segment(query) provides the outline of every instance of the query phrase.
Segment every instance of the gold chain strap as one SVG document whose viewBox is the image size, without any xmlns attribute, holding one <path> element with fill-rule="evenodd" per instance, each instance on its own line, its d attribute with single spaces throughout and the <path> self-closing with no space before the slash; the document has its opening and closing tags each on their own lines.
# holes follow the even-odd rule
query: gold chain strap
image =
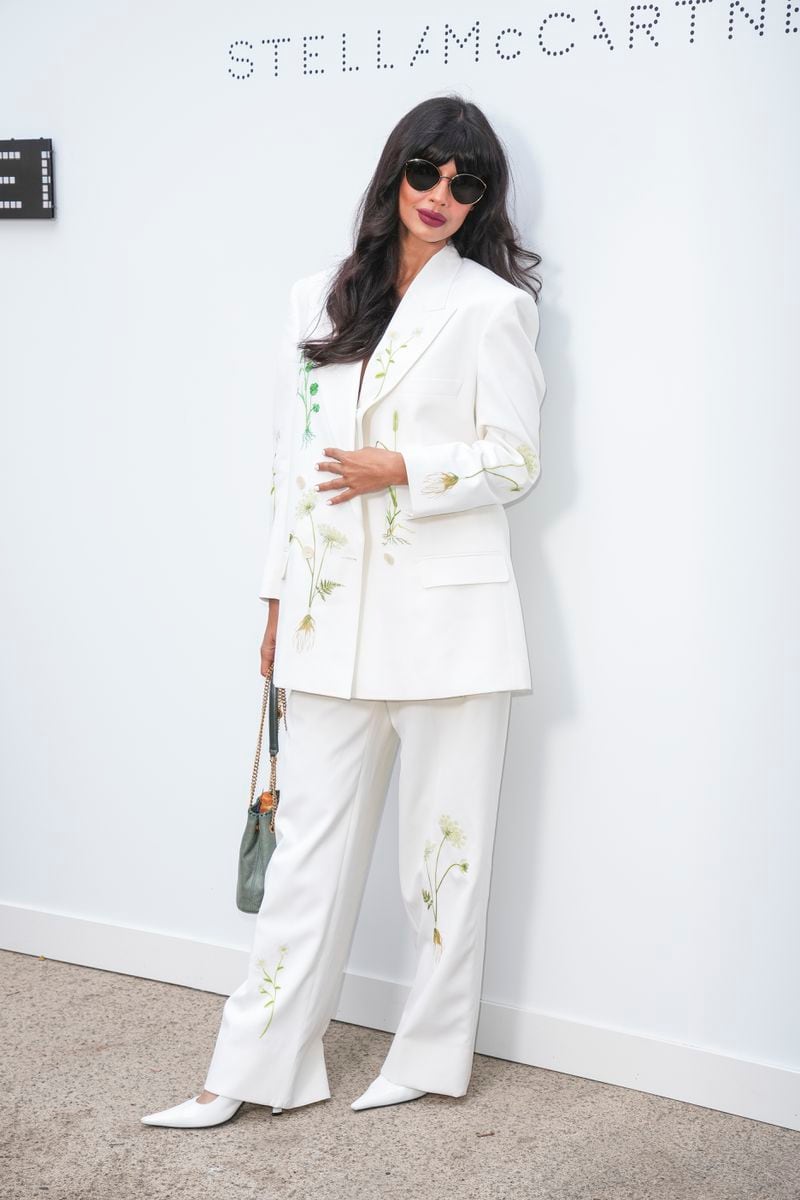
<svg viewBox="0 0 800 1200">
<path fill-rule="evenodd" d="M 262 706 L 257 745 L 251 781 L 249 808 L 253 805 L 260 761 L 264 725 L 268 707 L 270 688 L 274 666 L 274 662 L 270 666 L 265 679 Z M 275 813 L 277 808 L 276 786 L 276 755 L 270 754 L 270 781 L 268 790 L 273 799 L 271 807 L 270 831 L 274 832 Z M 277 715 L 279 724 L 282 716 L 284 721 L 284 727 L 288 728 L 286 721 L 286 701 L 285 688 L 277 687 Z"/>
</svg>

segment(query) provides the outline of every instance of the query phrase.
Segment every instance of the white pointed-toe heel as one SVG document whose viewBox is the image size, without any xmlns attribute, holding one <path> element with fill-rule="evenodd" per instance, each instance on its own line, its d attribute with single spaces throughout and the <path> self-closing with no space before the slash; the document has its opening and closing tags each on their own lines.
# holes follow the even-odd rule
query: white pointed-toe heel
<svg viewBox="0 0 800 1200">
<path fill-rule="evenodd" d="M 141 1117 L 142 1123 L 177 1128 L 199 1128 L 215 1126 L 231 1119 L 242 1105 L 243 1101 L 219 1095 L 214 1100 L 201 1104 L 195 1097 L 173 1107 Z"/>
<path fill-rule="evenodd" d="M 393 1083 L 380 1074 L 362 1095 L 351 1104 L 352 1110 L 359 1110 L 379 1106 L 385 1106 L 417 1099 L 427 1094 L 425 1091 Z"/>
</svg>

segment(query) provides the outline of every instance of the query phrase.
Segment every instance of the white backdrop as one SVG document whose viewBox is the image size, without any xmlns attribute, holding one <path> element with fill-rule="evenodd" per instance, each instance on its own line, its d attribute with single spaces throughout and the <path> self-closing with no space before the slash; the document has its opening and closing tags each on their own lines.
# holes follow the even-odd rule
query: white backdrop
<svg viewBox="0 0 800 1200">
<path fill-rule="evenodd" d="M 234 908 L 235 871 L 262 695 L 257 656 L 266 613 L 257 596 L 268 517 L 271 334 L 290 282 L 347 252 L 355 206 L 393 123 L 419 99 L 456 89 L 483 107 L 506 143 L 516 176 L 516 217 L 525 241 L 543 254 L 540 352 L 547 380 L 540 483 L 509 515 L 534 673 L 534 694 L 514 700 L 497 840 L 479 1050 L 800 1127 L 797 922 L 800 486 L 797 363 L 800 172 L 796 129 L 800 11 L 777 2 L 710 6 L 640 10 L 615 0 L 547 21 L 548 6 L 512 1 L 434 17 L 429 5 L 302 5 L 283 12 L 255 3 L 5 0 L 0 17 L 0 136 L 54 138 L 57 219 L 0 223 L 2 590 L 2 946 L 225 992 L 239 984 L 254 919 Z M 390 1029 L 411 976 L 411 944 L 398 891 L 393 781 L 338 1016 Z"/>
</svg>

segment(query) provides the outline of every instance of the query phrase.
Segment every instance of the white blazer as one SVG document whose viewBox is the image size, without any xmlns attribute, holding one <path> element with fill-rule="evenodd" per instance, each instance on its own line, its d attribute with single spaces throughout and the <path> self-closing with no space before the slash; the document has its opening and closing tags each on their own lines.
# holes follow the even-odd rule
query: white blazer
<svg viewBox="0 0 800 1200">
<path fill-rule="evenodd" d="M 459 253 L 449 241 L 428 260 L 409 285 L 367 366 L 358 405 L 360 362 L 313 367 L 295 345 L 304 335 L 323 336 L 331 330 L 323 302 L 335 267 L 301 278 L 291 286 L 288 317 L 276 367 L 272 472 L 272 515 L 259 598 L 280 598 L 274 672 L 275 685 L 347 698 L 407 699 L 432 698 L 500 690 L 531 690 L 531 677 L 520 600 L 511 560 L 506 504 L 529 492 L 539 473 L 539 414 L 546 386 L 535 348 L 540 324 L 533 296 Z M 403 453 L 409 482 L 329 505 L 324 502 L 340 490 L 316 492 L 313 485 L 334 479 L 337 474 L 314 469 L 326 447 L 351 450 L 375 445 Z"/>
</svg>

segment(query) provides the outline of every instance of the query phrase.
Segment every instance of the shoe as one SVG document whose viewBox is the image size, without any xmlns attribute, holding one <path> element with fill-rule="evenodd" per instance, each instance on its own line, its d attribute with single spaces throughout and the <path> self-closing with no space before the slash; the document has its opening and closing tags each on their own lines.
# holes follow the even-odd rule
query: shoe
<svg viewBox="0 0 800 1200">
<path fill-rule="evenodd" d="M 207 1103 L 199 1104 L 196 1097 L 170 1108 L 141 1117 L 144 1124 L 179 1128 L 197 1128 L 214 1126 L 225 1122 L 234 1116 L 244 1102 L 224 1096 L 219 1096 Z"/>
<path fill-rule="evenodd" d="M 362 1095 L 351 1104 L 352 1110 L 359 1110 L 379 1106 L 383 1106 L 412 1100 L 427 1095 L 425 1091 L 420 1090 L 393 1083 L 380 1074 Z"/>
</svg>

